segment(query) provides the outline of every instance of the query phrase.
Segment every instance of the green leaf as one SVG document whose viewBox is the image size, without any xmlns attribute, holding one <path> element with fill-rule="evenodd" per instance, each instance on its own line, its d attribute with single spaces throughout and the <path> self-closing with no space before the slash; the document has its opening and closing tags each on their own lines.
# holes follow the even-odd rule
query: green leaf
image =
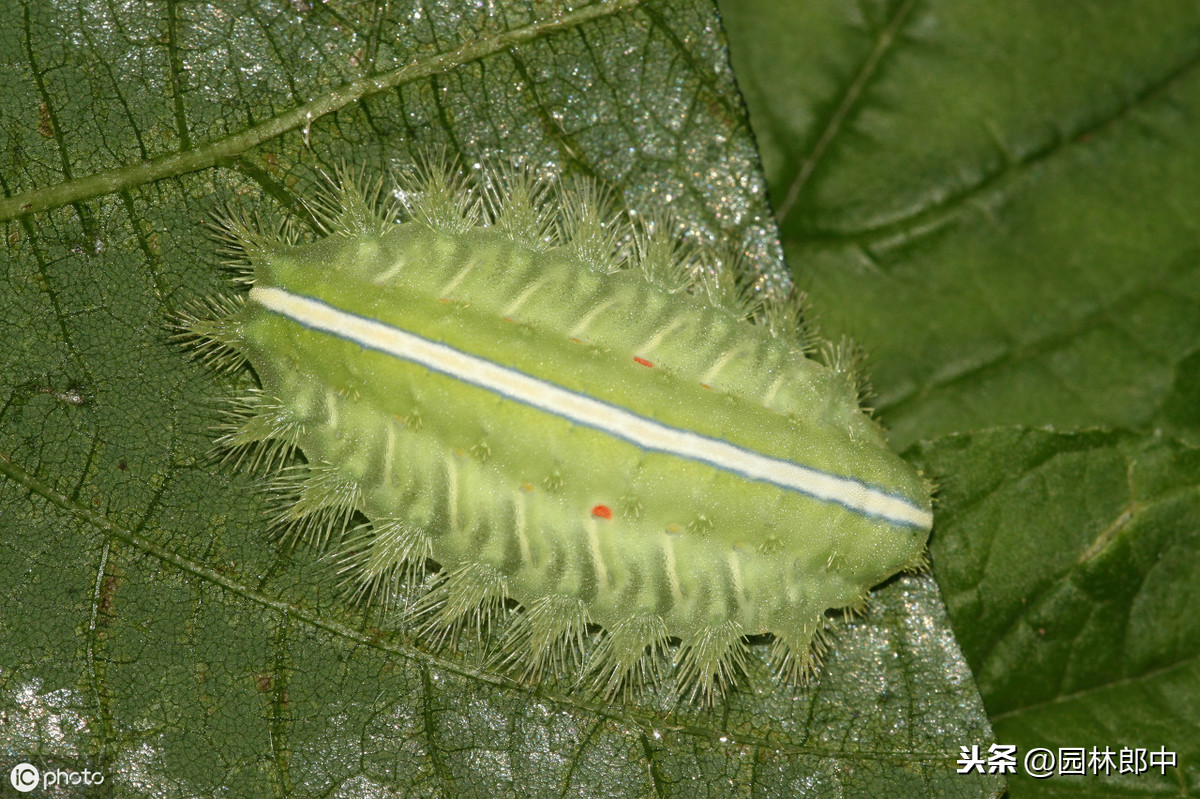
<svg viewBox="0 0 1200 799">
<path fill-rule="evenodd" d="M 1200 137 L 1200 7 L 1177 2 L 1045 3 L 942 0 L 865 2 L 747 0 L 723 4 L 738 80 L 747 100 L 789 262 L 829 336 L 852 335 L 869 354 L 878 411 L 900 446 L 925 441 L 910 452 L 940 486 L 931 554 L 956 635 L 973 669 L 1000 744 L 1019 747 L 1012 796 L 1198 795 L 1200 788 L 1195 730 L 1200 723 L 1196 618 L 1200 618 L 1197 451 L 1200 440 Z M 1030 778 L 1020 760 L 1032 747 L 1174 750 L 1178 767 L 1123 774 Z"/>
<path fill-rule="evenodd" d="M 789 4 L 783 25 L 773 0 L 743 1 L 728 7 L 731 36 L 755 40 L 737 71 L 746 92 L 789 259 L 829 335 L 851 334 L 866 348 L 877 393 L 874 403 L 900 445 L 941 434 L 1003 424 L 1105 425 L 1152 429 L 1173 384 L 1194 383 L 1199 325 L 1200 262 L 1196 245 L 1200 199 L 1192 175 L 1200 174 L 1200 142 L 1195 135 L 1200 12 L 1173 1 L 1108 3 L 1102 14 L 1075 3 L 906 2 Z"/>
<path fill-rule="evenodd" d="M 939 533 L 932 546 L 937 575 L 962 646 L 984 696 L 999 741 L 1030 747 L 1100 749 L 1135 750 L 1176 752 L 1180 769 L 1150 769 L 1146 774 L 1121 774 L 1119 761 L 1111 775 L 1056 777 L 1056 787 L 1023 776 L 1013 783 L 1013 795 L 1176 794 L 1183 780 L 1191 782 L 1200 749 L 1191 730 L 1200 716 L 1200 492 L 1200 451 L 1165 439 L 1099 431 L 1064 434 L 1040 430 L 1005 429 L 947 437 L 924 448 L 920 458 L 932 472 L 948 475 L 941 489 L 946 512 L 939 517 Z"/>
<path fill-rule="evenodd" d="M 229 281 L 204 221 L 227 204 L 281 209 L 302 221 L 312 181 L 344 163 L 376 173 L 410 165 L 420 153 L 442 146 L 467 161 L 525 162 L 601 179 L 633 207 L 671 206 L 691 237 L 739 248 L 770 282 L 786 283 L 777 235 L 713 6 L 704 0 L 616 0 L 571 6 L 542 2 L 366 4 L 308 3 L 110 4 L 24 1 L 0 7 L 0 130 L 9 142 L 0 165 L 4 246 L 0 320 L 0 744 L 6 765 L 28 760 L 44 770 L 99 771 L 113 795 L 665 796 L 670 795 L 979 795 L 998 791 L 998 778 L 953 774 L 962 741 L 989 742 L 991 733 L 930 576 L 904 577 L 884 587 L 866 618 L 832 624 L 832 648 L 818 684 L 796 691 L 770 678 L 760 644 L 751 680 L 714 712 L 670 703 L 664 692 L 638 704 L 606 705 L 561 685 L 523 686 L 481 665 L 478 652 L 431 654 L 375 613 L 348 607 L 332 569 L 315 551 L 281 547 L 265 533 L 265 494 L 254 478 L 206 458 L 220 399 L 249 377 L 206 374 L 169 342 L 165 322 L 182 302 L 221 291 Z"/>
</svg>

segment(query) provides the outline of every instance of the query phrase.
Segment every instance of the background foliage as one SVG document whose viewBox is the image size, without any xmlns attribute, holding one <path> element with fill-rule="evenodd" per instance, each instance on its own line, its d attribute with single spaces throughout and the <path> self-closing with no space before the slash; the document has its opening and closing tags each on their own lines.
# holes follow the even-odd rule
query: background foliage
<svg viewBox="0 0 1200 799">
<path fill-rule="evenodd" d="M 1200 215 L 1200 8 L 1180 3 L 782 2 L 724 2 L 738 82 L 747 100 L 789 262 L 830 334 L 851 333 L 867 348 L 877 391 L 874 403 L 899 446 L 922 440 L 907 452 L 941 483 L 932 550 L 934 570 L 958 640 L 977 681 L 999 742 L 1021 747 L 1121 747 L 1176 750 L 1180 768 L 1147 774 L 1012 780 L 1011 795 L 1195 796 L 1200 792 L 1200 502 L 1195 444 L 1200 440 L 1200 275 L 1196 237 Z"/>
<path fill-rule="evenodd" d="M 1163 775 L 1012 782 L 1011 793 L 1198 794 L 1197 592 L 1200 278 L 1195 267 L 1195 119 L 1200 16 L 1181 3 L 1021 4 L 745 0 L 723 4 L 736 71 L 731 71 L 716 9 L 703 0 L 634 0 L 572 5 L 555 2 L 108 3 L 29 0 L 0 8 L 0 221 L 4 221 L 0 334 L 0 762 L 103 771 L 110 795 L 653 796 L 996 795 L 999 778 L 954 774 L 960 745 L 1001 743 L 1177 749 L 1182 766 Z M 667 690 L 636 705 L 605 706 L 555 684 L 528 689 L 480 666 L 477 651 L 431 655 L 375 614 L 347 607 L 317 552 L 283 551 L 263 535 L 263 499 L 254 480 L 205 458 L 216 404 L 234 382 L 199 369 L 168 344 L 162 323 L 181 302 L 227 285 L 203 221 L 223 203 L 278 207 L 301 217 L 317 171 L 346 162 L 377 172 L 405 166 L 431 145 L 477 160 L 518 161 L 602 179 L 631 207 L 671 206 L 687 237 L 735 246 L 772 282 L 807 289 L 827 336 L 854 335 L 869 353 L 878 410 L 899 445 L 941 483 L 932 573 L 886 584 L 866 619 L 832 623 L 835 645 L 819 684 L 797 692 L 775 684 L 764 670 L 713 713 L 672 704 Z"/>
</svg>

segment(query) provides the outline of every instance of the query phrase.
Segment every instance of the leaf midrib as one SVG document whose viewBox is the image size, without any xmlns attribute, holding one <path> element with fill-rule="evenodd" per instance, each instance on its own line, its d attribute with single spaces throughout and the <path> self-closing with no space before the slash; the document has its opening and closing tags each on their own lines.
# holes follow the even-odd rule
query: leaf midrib
<svg viewBox="0 0 1200 799">
<path fill-rule="evenodd" d="M 68 180 L 48 188 L 35 189 L 0 200 L 0 222 L 50 210 L 150 182 L 212 167 L 222 160 L 233 158 L 262 143 L 290 131 L 308 128 L 315 120 L 374 94 L 438 74 L 448 72 L 461 66 L 553 33 L 637 8 L 645 0 L 611 0 L 592 4 L 557 17 L 538 21 L 523 27 L 475 39 L 446 52 L 424 57 L 384 74 L 364 77 L 345 84 L 271 119 L 223 139 L 161 157 Z"/>
</svg>

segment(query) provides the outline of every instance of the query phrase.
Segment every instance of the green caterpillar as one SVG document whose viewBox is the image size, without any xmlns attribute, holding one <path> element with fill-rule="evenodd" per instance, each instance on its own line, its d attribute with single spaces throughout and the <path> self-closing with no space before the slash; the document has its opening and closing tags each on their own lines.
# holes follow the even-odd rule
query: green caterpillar
<svg viewBox="0 0 1200 799">
<path fill-rule="evenodd" d="M 862 607 L 870 587 L 899 571 L 920 567 L 932 521 L 929 489 L 915 470 L 888 449 L 877 425 L 860 408 L 853 376 L 805 356 L 795 303 L 750 300 L 716 258 L 677 246 L 662 223 L 634 224 L 627 215 L 608 213 L 594 189 L 569 190 L 521 172 L 481 175 L 476 188 L 455 171 L 436 166 L 403 178 L 394 196 L 346 180 L 312 204 L 328 236 L 302 246 L 279 225 L 266 232 L 233 215 L 223 234 L 244 263 L 249 294 L 202 303 L 181 320 L 182 333 L 204 358 L 226 369 L 250 363 L 262 388 L 236 400 L 220 446 L 272 469 L 281 504 L 276 524 L 319 545 L 336 540 L 342 574 L 358 596 L 387 602 L 431 560 L 438 564 L 431 587 L 407 614 L 438 642 L 493 626 L 505 614 L 498 661 L 533 682 L 548 672 L 575 677 L 609 697 L 658 679 L 674 639 L 677 684 L 683 692 L 710 703 L 744 673 L 748 636 L 770 632 L 774 667 L 787 679 L 803 682 L 817 667 L 826 610 Z M 299 448 L 305 462 L 283 467 Z"/>
</svg>

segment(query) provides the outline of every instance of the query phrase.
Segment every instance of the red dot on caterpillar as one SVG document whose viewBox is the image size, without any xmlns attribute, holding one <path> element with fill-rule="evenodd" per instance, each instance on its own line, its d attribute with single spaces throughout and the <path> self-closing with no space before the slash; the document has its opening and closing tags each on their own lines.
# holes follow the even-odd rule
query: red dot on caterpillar
<svg viewBox="0 0 1200 799">
<path fill-rule="evenodd" d="M 596 504 L 591 511 L 591 515 L 597 518 L 607 520 L 611 520 L 613 516 L 613 512 L 609 506 L 602 504 Z"/>
</svg>

